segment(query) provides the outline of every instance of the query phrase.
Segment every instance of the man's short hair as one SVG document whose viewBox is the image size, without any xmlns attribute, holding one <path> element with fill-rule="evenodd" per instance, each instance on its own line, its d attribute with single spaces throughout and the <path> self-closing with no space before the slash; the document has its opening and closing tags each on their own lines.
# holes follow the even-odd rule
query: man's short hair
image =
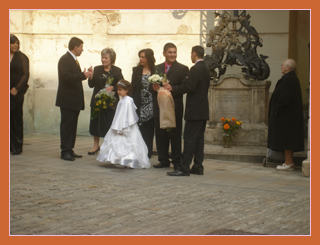
<svg viewBox="0 0 320 245">
<path fill-rule="evenodd" d="M 175 44 L 171 43 L 166 43 L 163 48 L 163 52 L 165 52 L 170 48 L 175 48 L 177 51 L 177 48 Z"/>
<path fill-rule="evenodd" d="M 195 52 L 198 58 L 202 59 L 204 56 L 204 48 L 201 46 L 197 45 L 197 46 L 192 47 L 192 52 Z"/>
<path fill-rule="evenodd" d="M 80 45 L 84 43 L 82 40 L 76 37 L 72 37 L 69 42 L 68 47 L 68 48 L 70 51 L 74 49 L 75 47 L 79 47 Z"/>
</svg>

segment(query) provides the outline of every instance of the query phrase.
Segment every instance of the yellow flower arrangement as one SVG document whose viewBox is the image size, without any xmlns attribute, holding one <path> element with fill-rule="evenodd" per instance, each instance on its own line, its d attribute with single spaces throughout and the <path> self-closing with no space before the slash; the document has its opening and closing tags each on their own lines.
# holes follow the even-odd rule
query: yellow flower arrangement
<svg viewBox="0 0 320 245">
<path fill-rule="evenodd" d="M 116 99 L 113 94 L 113 92 L 109 92 L 104 89 L 98 92 L 94 99 L 95 103 L 95 105 L 92 109 L 91 115 L 91 119 L 95 119 L 96 117 L 100 116 L 100 112 L 104 109 L 106 109 L 109 107 L 113 106 L 116 101 Z"/>
</svg>

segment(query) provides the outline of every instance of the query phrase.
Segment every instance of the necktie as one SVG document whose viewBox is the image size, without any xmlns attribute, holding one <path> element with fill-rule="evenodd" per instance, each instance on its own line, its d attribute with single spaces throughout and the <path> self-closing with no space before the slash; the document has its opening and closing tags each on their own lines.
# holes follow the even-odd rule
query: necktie
<svg viewBox="0 0 320 245">
<path fill-rule="evenodd" d="M 77 59 L 76 58 L 77 67 L 78 65 L 79 69 L 81 69 L 79 63 Z"/>
<path fill-rule="evenodd" d="M 170 66 L 168 65 L 167 64 L 165 74 L 166 72 L 166 75 L 169 70 Z"/>
</svg>

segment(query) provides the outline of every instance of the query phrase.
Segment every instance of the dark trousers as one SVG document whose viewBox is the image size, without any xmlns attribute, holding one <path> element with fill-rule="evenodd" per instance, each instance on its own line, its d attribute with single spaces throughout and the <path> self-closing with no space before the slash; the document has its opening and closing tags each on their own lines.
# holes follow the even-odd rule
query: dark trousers
<svg viewBox="0 0 320 245">
<path fill-rule="evenodd" d="M 171 142 L 171 155 L 172 163 L 175 167 L 176 166 L 180 163 L 181 153 L 181 144 L 182 122 L 182 118 L 176 118 L 176 128 L 172 128 L 168 133 L 167 129 L 160 129 L 160 123 L 159 118 L 155 118 L 154 123 L 155 121 L 156 139 L 156 144 L 158 155 L 158 161 L 164 165 L 170 165 L 169 154 L 169 145 Z"/>
<path fill-rule="evenodd" d="M 203 165 L 202 165 L 204 158 L 204 134 L 206 126 L 206 120 L 201 120 L 197 121 L 185 121 L 184 140 L 184 147 L 182 156 L 181 161 L 177 169 L 183 172 L 190 172 L 190 165 L 194 156 L 194 164 L 192 169 L 199 172 L 203 172 Z"/>
<path fill-rule="evenodd" d="M 23 110 L 24 94 L 18 92 L 16 96 L 10 95 L 10 152 L 15 153 L 20 153 L 22 152 L 23 144 Z"/>
<path fill-rule="evenodd" d="M 153 149 L 153 145 L 154 131 L 154 120 L 153 118 L 149 120 L 148 121 L 143 123 L 144 124 L 139 125 L 139 128 L 143 138 L 147 146 L 148 150 L 148 155 L 149 159 L 151 158 Z"/>
<path fill-rule="evenodd" d="M 75 143 L 77 130 L 78 117 L 80 112 L 80 111 L 66 109 L 60 107 L 61 118 L 60 129 L 60 140 L 61 146 L 60 144 L 61 151 L 61 155 L 64 155 L 68 153 L 72 154 Z"/>
</svg>

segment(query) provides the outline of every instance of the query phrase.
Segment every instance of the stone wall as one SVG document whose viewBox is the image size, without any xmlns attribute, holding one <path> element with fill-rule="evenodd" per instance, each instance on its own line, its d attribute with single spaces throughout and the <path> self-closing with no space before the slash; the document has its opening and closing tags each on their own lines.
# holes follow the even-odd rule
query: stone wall
<svg viewBox="0 0 320 245">
<path fill-rule="evenodd" d="M 60 57 L 67 51 L 68 41 L 74 35 L 84 40 L 84 51 L 79 59 L 82 68 L 100 65 L 100 51 L 106 47 L 112 47 L 117 53 L 116 65 L 122 68 L 125 79 L 131 81 L 132 67 L 138 63 L 138 51 L 144 48 L 151 48 L 155 51 L 156 64 L 165 61 L 162 53 L 163 45 L 167 42 L 174 42 L 178 48 L 178 61 L 190 67 L 192 66 L 190 58 L 191 47 L 195 45 L 201 45 L 205 47 L 209 32 L 215 26 L 214 10 L 196 10 L 192 11 L 174 10 L 10 10 L 10 32 L 18 36 L 21 43 L 21 51 L 28 55 L 30 62 L 30 76 L 29 83 L 30 87 L 25 97 L 24 112 L 25 133 L 59 134 L 60 111 L 55 105 L 56 93 L 58 85 L 57 70 L 57 63 Z M 271 69 L 270 81 L 272 81 L 270 91 L 273 91 L 275 83 L 281 75 L 280 65 L 288 55 L 288 32 L 289 10 L 280 11 L 250 10 L 246 12 L 251 15 L 251 25 L 255 27 L 263 40 L 263 47 L 257 51 L 270 57 L 266 59 Z M 85 110 L 79 114 L 78 135 L 88 135 L 90 109 L 89 104 L 92 91 L 87 85 L 87 81 L 83 81 L 85 93 Z M 228 70 L 229 75 L 240 73 L 241 67 L 234 67 Z M 206 48 L 206 53 L 211 54 L 210 48 Z"/>
</svg>

